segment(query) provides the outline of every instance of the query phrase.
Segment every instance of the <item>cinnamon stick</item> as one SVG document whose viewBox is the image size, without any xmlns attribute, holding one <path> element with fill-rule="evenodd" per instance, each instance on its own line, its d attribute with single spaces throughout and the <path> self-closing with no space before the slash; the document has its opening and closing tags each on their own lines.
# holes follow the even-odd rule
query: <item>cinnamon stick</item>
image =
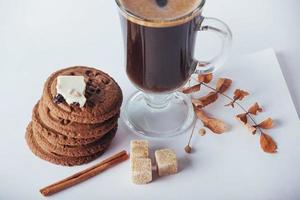
<svg viewBox="0 0 300 200">
<path fill-rule="evenodd" d="M 45 196 L 49 196 L 56 193 L 75 185 L 80 183 L 92 177 L 97 175 L 103 171 L 107 169 L 128 159 L 129 157 L 126 151 L 122 151 L 112 156 L 93 166 L 75 174 L 55 183 L 41 189 L 40 192 Z"/>
</svg>

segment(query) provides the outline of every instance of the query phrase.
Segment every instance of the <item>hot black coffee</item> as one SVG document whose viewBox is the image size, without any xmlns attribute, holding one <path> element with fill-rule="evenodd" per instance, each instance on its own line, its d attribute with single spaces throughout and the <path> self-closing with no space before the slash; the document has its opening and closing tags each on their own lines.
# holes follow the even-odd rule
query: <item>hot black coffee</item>
<svg viewBox="0 0 300 200">
<path fill-rule="evenodd" d="M 134 20 L 122 15 L 121 20 L 125 40 L 126 64 L 126 69 L 128 76 L 136 86 L 143 90 L 151 92 L 167 92 L 174 91 L 185 83 L 194 71 L 197 63 L 194 59 L 194 47 L 197 31 L 202 19 L 201 14 L 197 16 L 185 21 L 181 17 L 194 10 L 199 4 L 200 0 L 162 0 L 122 0 L 123 5 L 127 10 L 143 19 L 147 19 L 148 23 L 144 21 Z"/>
</svg>

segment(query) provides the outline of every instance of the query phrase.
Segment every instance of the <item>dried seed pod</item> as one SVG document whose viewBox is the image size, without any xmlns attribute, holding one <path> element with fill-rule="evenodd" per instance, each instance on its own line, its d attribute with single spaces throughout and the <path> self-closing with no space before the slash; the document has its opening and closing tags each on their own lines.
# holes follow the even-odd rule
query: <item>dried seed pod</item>
<svg viewBox="0 0 300 200">
<path fill-rule="evenodd" d="M 206 134 L 206 130 L 204 128 L 200 128 L 202 129 L 199 129 L 199 135 L 204 136 Z"/>
<path fill-rule="evenodd" d="M 191 153 L 192 149 L 188 144 L 184 149 L 186 153 Z"/>
</svg>

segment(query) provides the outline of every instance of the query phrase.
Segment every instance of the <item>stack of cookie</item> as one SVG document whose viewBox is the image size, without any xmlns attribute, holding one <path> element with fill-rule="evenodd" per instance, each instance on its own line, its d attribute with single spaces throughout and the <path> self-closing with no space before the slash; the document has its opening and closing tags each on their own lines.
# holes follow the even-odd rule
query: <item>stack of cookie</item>
<svg viewBox="0 0 300 200">
<path fill-rule="evenodd" d="M 26 136 L 27 143 L 33 153 L 43 159 L 56 164 L 70 166 L 83 164 L 93 160 L 99 156 L 107 149 L 115 135 L 117 130 L 117 124 L 120 112 L 120 107 L 122 103 L 122 93 L 120 88 L 116 82 L 107 74 L 94 68 L 82 67 L 71 67 L 53 73 L 46 81 L 42 97 L 33 109 L 32 120 L 27 127 Z M 57 88 L 58 78 L 63 76 L 66 77 L 74 76 L 83 78 L 85 83 L 84 99 L 86 100 L 82 106 L 77 103 L 69 104 L 63 96 L 57 92 Z"/>
</svg>

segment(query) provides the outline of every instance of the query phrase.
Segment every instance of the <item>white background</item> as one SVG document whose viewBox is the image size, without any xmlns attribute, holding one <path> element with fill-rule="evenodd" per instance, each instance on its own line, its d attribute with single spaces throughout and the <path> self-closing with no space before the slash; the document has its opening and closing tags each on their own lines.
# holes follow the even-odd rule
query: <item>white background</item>
<svg viewBox="0 0 300 200">
<path fill-rule="evenodd" d="M 52 165 L 34 158 L 24 142 L 24 130 L 30 119 L 32 107 L 41 95 L 43 83 L 50 73 L 60 68 L 75 65 L 80 65 L 98 66 L 116 78 L 124 91 L 129 83 L 123 70 L 123 53 L 122 40 L 117 10 L 113 0 L 91 0 L 87 1 L 69 0 L 53 0 L 49 1 L 31 0 L 0 0 L 0 73 L 2 77 L 0 83 L 0 111 L 1 137 L 0 154 L 1 158 L 0 167 L 1 172 L 0 183 L 0 199 L 35 199 L 41 196 L 37 193 L 37 189 L 82 168 L 64 168 Z M 204 15 L 222 19 L 231 27 L 234 37 L 233 56 L 249 53 L 272 46 L 276 52 L 295 104 L 299 114 L 300 108 L 299 68 L 300 58 L 300 22 L 300 2 L 296 0 L 254 0 L 250 1 L 242 0 L 238 1 L 230 0 L 209 0 L 204 9 Z M 280 179 L 276 179 L 268 173 L 259 173 L 260 177 L 255 177 L 255 172 L 265 167 L 252 163 L 249 169 L 241 163 L 234 166 L 226 162 L 226 156 L 231 156 L 230 161 L 243 159 L 241 155 L 232 155 L 230 151 L 238 146 L 233 146 L 226 150 L 226 145 L 230 138 L 222 137 L 218 143 L 219 149 L 213 148 L 215 137 L 211 136 L 207 139 L 207 149 L 201 149 L 208 154 L 201 153 L 203 161 L 200 166 L 203 173 L 212 168 L 216 174 L 208 175 L 203 174 L 198 178 L 206 180 L 198 186 L 203 187 L 216 185 L 216 190 L 207 191 L 195 190 L 208 194 L 214 194 L 215 199 L 225 199 L 224 195 L 234 198 L 246 198 L 245 193 L 249 193 L 248 199 L 255 197 L 259 199 L 280 199 L 284 197 L 295 199 L 300 195 L 292 189 L 286 190 L 277 198 L 268 193 L 274 190 L 278 191 L 285 186 L 280 184 Z M 101 198 L 101 193 L 108 190 L 114 191 L 113 187 L 118 187 L 120 192 L 134 193 L 128 185 L 128 175 L 120 172 L 117 168 L 110 173 L 104 173 L 101 178 L 92 180 L 86 184 L 82 184 L 81 190 L 74 188 L 60 196 L 55 196 L 54 199 L 80 197 Z M 185 196 L 194 197 L 184 181 L 178 185 L 182 188 L 173 188 L 171 183 L 177 179 L 175 175 L 168 181 L 159 180 L 150 187 L 142 187 L 142 191 L 146 194 L 151 194 L 152 189 L 169 186 L 168 191 L 176 191 L 178 197 L 184 198 L 184 192 L 190 192 Z M 274 162 L 270 156 L 265 160 L 264 154 L 247 152 L 244 147 L 240 152 L 247 154 L 251 161 L 260 160 L 268 166 Z M 223 173 L 232 173 L 241 167 L 248 176 L 244 183 L 237 178 L 222 180 Z M 290 180 L 299 183 L 296 175 L 291 179 L 292 175 L 284 176 L 288 171 L 281 170 L 282 180 Z M 115 144 L 122 148 L 128 145 L 117 138 Z M 209 164 L 216 163 L 221 158 L 220 163 L 225 163 L 225 168 Z M 210 38 L 203 44 L 210 52 Z M 94 195 L 88 196 L 80 191 L 89 191 L 91 188 Z M 186 170 L 182 174 L 192 176 L 194 170 Z M 270 178 L 269 184 L 278 182 L 277 186 L 262 184 L 268 182 L 264 178 Z M 258 142 L 253 140 L 246 147 L 251 147 Z M 280 169 L 286 169 L 284 163 L 276 166 Z M 284 159 L 290 161 L 295 153 Z M 128 166 L 120 166 L 125 173 Z M 270 82 L 262 82 L 270 88 Z M 249 187 L 247 191 L 240 191 L 246 188 L 244 184 Z M 255 85 L 255 74 L 251 73 Z M 294 165 L 299 168 L 299 161 Z M 213 157 L 218 154 L 224 157 Z M 198 184 L 194 179 L 190 182 Z M 218 195 L 218 190 L 224 191 Z M 99 184 L 99 191 L 95 185 Z M 200 46 L 198 50 L 204 51 Z M 246 138 L 240 138 L 245 142 Z M 244 74 L 248 72 L 241 70 Z M 109 154 L 115 152 L 111 150 Z"/>
</svg>

